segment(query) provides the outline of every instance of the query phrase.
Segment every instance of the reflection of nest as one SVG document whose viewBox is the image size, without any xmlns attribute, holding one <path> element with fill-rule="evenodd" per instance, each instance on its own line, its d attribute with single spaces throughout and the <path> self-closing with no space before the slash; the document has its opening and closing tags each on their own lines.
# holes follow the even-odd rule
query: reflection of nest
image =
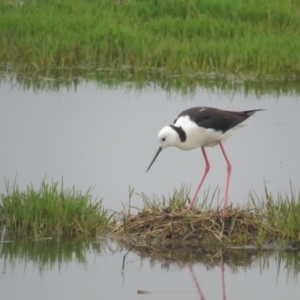
<svg viewBox="0 0 300 300">
<path fill-rule="evenodd" d="M 181 246 L 196 248 L 200 247 L 207 248 L 223 247 L 229 244 L 258 244 L 267 243 L 275 240 L 278 236 L 278 231 L 264 222 L 262 216 L 255 214 L 249 210 L 245 209 L 228 209 L 226 217 L 222 218 L 221 214 L 215 210 L 204 211 L 196 210 L 191 211 L 184 209 L 168 209 L 160 209 L 144 210 L 136 215 L 130 215 L 124 216 L 117 226 L 113 229 L 113 233 L 118 235 L 121 239 L 145 245 L 162 246 L 176 249 L 176 247 Z"/>
<path fill-rule="evenodd" d="M 216 268 L 223 264 L 227 265 L 232 272 L 238 272 L 243 269 L 246 270 L 251 268 L 254 266 L 259 266 L 260 271 L 267 269 L 273 264 L 277 264 L 277 273 L 279 274 L 281 271 L 288 272 L 288 274 L 297 276 L 300 272 L 300 265 L 299 261 L 300 254 L 299 249 L 285 249 L 274 251 L 274 249 L 246 249 L 210 248 L 208 253 L 203 248 L 179 247 L 175 248 L 166 247 L 159 245 L 133 245 L 123 241 L 118 241 L 119 246 L 127 251 L 123 258 L 123 263 L 122 270 L 124 270 L 127 255 L 131 252 L 133 252 L 140 256 L 142 260 L 149 260 L 150 265 L 154 266 L 155 265 L 160 264 L 162 269 L 168 269 L 170 265 L 175 265 L 181 268 L 185 267 L 186 265 L 203 264 L 208 270 Z"/>
<path fill-rule="evenodd" d="M 180 267 L 184 267 L 187 264 L 196 263 L 200 263 L 206 266 L 207 269 L 212 269 L 219 266 L 222 261 L 231 266 L 231 269 L 235 270 L 237 266 L 246 268 L 252 265 L 259 258 L 263 257 L 266 259 L 274 254 L 274 250 L 268 251 L 263 251 L 258 249 L 246 250 L 248 251 L 237 249 L 228 249 L 212 248 L 207 252 L 208 249 L 189 247 L 168 247 L 151 245 L 131 245 L 125 242 L 119 241 L 119 245 L 124 248 L 139 255 L 143 259 L 149 259 L 152 266 L 159 262 L 163 268 L 167 267 L 172 264 L 175 264 Z"/>
</svg>

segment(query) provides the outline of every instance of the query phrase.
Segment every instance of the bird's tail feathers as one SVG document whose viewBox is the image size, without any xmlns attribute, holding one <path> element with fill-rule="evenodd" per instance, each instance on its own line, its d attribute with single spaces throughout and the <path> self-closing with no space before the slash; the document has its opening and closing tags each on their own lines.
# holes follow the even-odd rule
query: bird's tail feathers
<svg viewBox="0 0 300 300">
<path fill-rule="evenodd" d="M 266 109 L 254 109 L 256 110 L 251 110 L 243 112 L 249 117 L 252 116 L 255 112 L 259 111 L 263 111 Z"/>
</svg>

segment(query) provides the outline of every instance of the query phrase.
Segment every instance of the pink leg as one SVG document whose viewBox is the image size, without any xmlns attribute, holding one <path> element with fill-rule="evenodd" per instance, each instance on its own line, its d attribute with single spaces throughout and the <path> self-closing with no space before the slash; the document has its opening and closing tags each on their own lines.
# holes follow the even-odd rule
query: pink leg
<svg viewBox="0 0 300 300">
<path fill-rule="evenodd" d="M 200 286 L 198 282 L 194 273 L 193 267 L 190 263 L 189 268 L 191 273 L 195 284 L 197 289 L 200 296 L 200 300 L 205 300 L 204 294 L 203 294 Z"/>
<path fill-rule="evenodd" d="M 192 209 L 194 203 L 197 197 L 199 191 L 201 187 L 208 172 L 209 172 L 210 166 L 204 147 L 201 147 L 202 152 L 205 160 L 205 164 L 206 164 L 204 173 L 201 180 L 190 204 L 188 207 L 188 210 Z"/>
<path fill-rule="evenodd" d="M 226 187 L 225 191 L 224 204 L 223 208 L 222 217 L 225 217 L 226 215 L 226 209 L 228 197 L 228 194 L 229 184 L 231 172 L 232 167 L 226 154 L 222 144 L 220 140 L 219 143 L 219 144 L 221 148 L 222 152 L 227 163 L 227 172 Z"/>
<path fill-rule="evenodd" d="M 225 273 L 224 262 L 222 259 L 221 266 L 222 282 L 222 286 L 223 300 L 226 300 L 226 296 L 225 283 Z"/>
</svg>

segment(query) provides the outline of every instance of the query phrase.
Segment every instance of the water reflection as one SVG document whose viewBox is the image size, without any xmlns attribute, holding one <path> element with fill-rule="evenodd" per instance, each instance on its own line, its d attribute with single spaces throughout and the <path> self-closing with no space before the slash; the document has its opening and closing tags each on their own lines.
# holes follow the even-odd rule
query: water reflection
<svg viewBox="0 0 300 300">
<path fill-rule="evenodd" d="M 197 278 L 194 272 L 193 265 L 189 265 L 189 268 L 192 275 L 193 280 L 197 289 L 199 295 L 199 299 L 201 300 L 205 300 L 205 297 L 203 293 Z M 221 271 L 222 285 L 222 299 L 225 300 L 226 300 L 226 296 L 225 281 L 225 268 L 224 263 L 225 262 L 221 261 L 220 266 Z"/>
<path fill-rule="evenodd" d="M 194 282 L 200 297 L 199 299 L 202 300 L 206 299 L 205 298 L 200 286 L 200 284 L 199 284 L 193 269 L 193 265 L 189 265 L 190 273 L 191 271 L 192 277 Z"/>
<path fill-rule="evenodd" d="M 4 240 L 0 242 L 0 257 L 2 274 L 6 274 L 8 269 L 12 270 L 16 265 L 18 263 L 24 263 L 24 267 L 28 262 L 32 262 L 36 266 L 37 266 L 41 275 L 45 272 L 51 272 L 56 265 L 60 269 L 62 265 L 66 265 L 71 262 L 74 262 L 80 264 L 87 264 L 86 254 L 91 251 L 96 255 L 100 255 L 102 247 L 102 243 L 98 241 L 96 242 L 79 239 L 80 240 L 72 239 L 63 239 L 57 240 L 50 238 L 44 238 L 36 239 L 17 237 L 13 237 L 8 240 Z"/>
<path fill-rule="evenodd" d="M 58 91 L 63 88 L 75 91 L 80 84 L 85 84 L 89 82 L 93 82 L 97 84 L 98 88 L 117 88 L 121 86 L 131 89 L 139 90 L 143 90 L 159 88 L 168 92 L 175 92 L 184 95 L 194 95 L 200 87 L 213 92 L 220 91 L 229 93 L 233 96 L 236 93 L 242 93 L 246 95 L 254 93 L 258 97 L 268 94 L 277 97 L 284 95 L 300 95 L 300 89 L 299 80 L 295 79 L 278 78 L 274 79 L 270 78 L 262 80 L 256 77 L 246 76 L 241 77 L 233 74 L 199 73 L 192 75 L 167 74 L 163 75 L 153 73 L 146 77 L 142 74 L 138 72 L 130 73 L 126 72 L 116 72 L 111 69 L 92 70 L 88 69 L 73 69 L 68 73 L 62 75 L 62 70 L 55 70 L 47 76 L 40 76 L 40 74 L 26 74 L 9 72 L 0 69 L 0 84 L 4 85 L 8 84 L 13 88 L 21 88 L 25 90 L 32 90 L 36 92 L 45 91 Z"/>
<path fill-rule="evenodd" d="M 181 248 L 165 250 L 139 246 L 133 247 L 115 243 L 106 239 L 91 240 L 45 239 L 36 240 L 17 237 L 11 237 L 10 239 L 6 238 L 0 243 L 0 266 L 1 270 L 0 285 L 2 291 L 2 283 L 5 283 L 3 292 L 7 299 L 17 295 L 17 291 L 11 288 L 10 282 L 15 285 L 24 279 L 27 285 L 33 283 L 37 285 L 33 290 L 33 299 L 40 297 L 38 285 L 42 284 L 35 280 L 36 274 L 43 279 L 43 286 L 52 289 L 58 281 L 63 285 L 56 287 L 56 295 L 63 294 L 65 289 L 73 288 L 74 292 L 83 289 L 73 284 L 78 280 L 86 283 L 86 293 L 95 296 L 99 291 L 103 295 L 109 295 L 107 299 L 116 299 L 122 294 L 125 299 L 134 299 L 134 295 L 145 294 L 153 295 L 154 299 L 161 296 L 165 299 L 219 299 L 241 299 L 239 295 L 235 295 L 236 285 L 250 285 L 252 289 L 264 289 L 256 282 L 248 278 L 262 277 L 259 281 L 265 284 L 264 297 L 256 297 L 256 299 L 265 299 L 274 292 L 268 289 L 268 284 L 284 287 L 288 284 L 291 291 L 293 286 L 297 287 L 300 268 L 300 257 L 298 251 L 273 251 L 251 250 L 221 249 L 208 253 L 204 249 L 197 251 Z M 53 293 L 48 291 L 46 299 L 53 299 Z M 294 299 L 294 292 L 291 292 L 289 299 Z M 270 276 L 276 270 L 276 277 Z M 95 299 L 93 296 L 85 299 Z M 120 278 L 122 273 L 121 282 L 116 278 Z M 259 274 L 255 275 L 257 269 Z"/>
<path fill-rule="evenodd" d="M 136 251 L 142 260 L 149 258 L 150 265 L 154 266 L 159 263 L 162 269 L 166 269 L 170 270 L 170 265 L 175 264 L 183 271 L 187 266 L 190 273 L 190 277 L 200 300 L 209 299 L 206 294 L 212 294 L 208 289 L 220 290 L 222 295 L 221 299 L 227 299 L 226 291 L 226 287 L 229 283 L 226 279 L 226 272 L 233 274 L 237 274 L 241 271 L 248 273 L 258 266 L 261 274 L 268 271 L 275 264 L 277 268 L 277 277 L 276 281 L 286 273 L 288 281 L 298 284 L 298 275 L 300 271 L 300 260 L 299 251 L 290 250 L 288 251 L 273 251 L 251 250 L 220 250 L 213 253 L 201 253 L 184 249 L 172 251 L 166 249 L 162 251 L 151 247 L 138 247 L 130 248 L 130 251 Z M 207 280 L 203 280 L 203 272 L 196 274 L 200 266 L 204 266 L 207 271 L 212 270 L 217 270 L 219 275 L 220 280 L 215 279 L 213 283 L 207 286 Z M 153 293 L 156 291 L 146 291 Z M 215 285 L 219 282 L 220 286 Z M 233 299 L 240 299 L 235 297 Z"/>
</svg>

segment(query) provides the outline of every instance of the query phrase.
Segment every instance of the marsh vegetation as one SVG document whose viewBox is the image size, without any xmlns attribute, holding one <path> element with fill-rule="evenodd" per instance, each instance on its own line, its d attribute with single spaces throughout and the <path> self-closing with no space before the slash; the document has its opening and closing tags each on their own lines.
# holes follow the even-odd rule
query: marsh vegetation
<svg viewBox="0 0 300 300">
<path fill-rule="evenodd" d="M 20 191 L 16 184 L 6 184 L 6 193 L 1 195 L 0 218 L 2 226 L 9 232 L 14 233 L 25 234 L 36 237 L 53 236 L 59 237 L 66 236 L 94 236 L 102 232 L 108 228 L 110 217 L 107 210 L 102 207 L 102 201 L 93 199 L 89 190 L 83 193 L 74 188 L 68 189 L 63 189 L 63 182 L 60 186 L 57 182 L 51 184 L 47 184 L 43 181 L 38 190 L 29 185 L 25 191 Z"/>
<path fill-rule="evenodd" d="M 265 199 L 261 200 L 251 191 L 249 198 L 249 202 L 243 206 L 229 206 L 224 219 L 218 206 L 216 208 L 217 189 L 210 198 L 208 194 L 192 211 L 186 209 L 189 200 L 188 191 L 183 187 L 170 197 L 149 199 L 146 195 L 142 194 L 144 205 L 136 214 L 132 214 L 130 204 L 120 213 L 110 211 L 104 208 L 101 200 L 93 199 L 89 191 L 83 193 L 74 189 L 64 189 L 56 183 L 49 185 L 43 182 L 38 190 L 29 185 L 25 191 L 20 191 L 16 185 L 7 185 L 7 192 L 1 196 L 0 217 L 2 227 L 11 233 L 19 233 L 37 237 L 54 236 L 58 237 L 103 236 L 107 234 L 132 244 L 138 243 L 160 245 L 168 247 L 182 245 L 194 247 L 209 245 L 224 247 L 235 245 L 252 245 L 260 247 L 270 243 L 299 248 L 300 224 L 300 194 L 296 194 L 292 189 L 289 195 L 278 193 L 276 200 L 266 189 Z M 133 190 L 131 190 L 130 197 L 132 196 Z"/>
<path fill-rule="evenodd" d="M 101 1 L 92 0 L 38 1 L 27 0 L 22 2 L 6 0 L 0 2 L 0 55 L 2 66 L 11 67 L 21 72 L 29 72 L 51 77 L 59 70 L 68 70 L 67 74 L 72 78 L 78 74 L 78 69 L 107 69 L 132 73 L 141 72 L 147 78 L 153 74 L 185 74 L 196 75 L 203 72 L 242 74 L 262 78 L 270 76 L 290 78 L 299 78 L 300 66 L 300 5 L 299 1 L 286 1 L 258 0 L 237 2 L 233 0 L 193 1 L 113 1 L 109 0 Z"/>
</svg>

